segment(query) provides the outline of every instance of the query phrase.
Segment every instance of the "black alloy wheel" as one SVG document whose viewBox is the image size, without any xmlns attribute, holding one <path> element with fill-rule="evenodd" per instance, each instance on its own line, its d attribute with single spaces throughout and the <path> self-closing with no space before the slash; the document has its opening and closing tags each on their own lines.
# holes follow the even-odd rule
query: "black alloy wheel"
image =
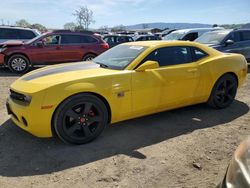
<svg viewBox="0 0 250 188">
<path fill-rule="evenodd" d="M 83 144 L 89 142 L 93 140 L 100 135 L 106 126 L 108 121 L 108 115 L 106 107 L 104 103 L 97 97 L 93 95 L 87 94 L 80 94 L 72 97 L 62 103 L 55 114 L 54 125 L 55 130 L 60 139 L 68 143 L 75 144 Z"/>
<path fill-rule="evenodd" d="M 216 83 L 213 89 L 209 99 L 208 104 L 213 107 L 221 109 L 221 108 L 225 108 L 229 106 L 234 100 L 237 92 L 238 84 L 236 79 L 233 75 L 229 74 L 225 74 L 227 75 L 222 76 Z"/>
</svg>

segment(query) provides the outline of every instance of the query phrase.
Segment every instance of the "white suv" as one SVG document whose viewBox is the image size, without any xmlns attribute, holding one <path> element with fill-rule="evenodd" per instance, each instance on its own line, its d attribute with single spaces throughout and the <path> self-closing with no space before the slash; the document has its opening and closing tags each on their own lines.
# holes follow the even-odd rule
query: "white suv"
<svg viewBox="0 0 250 188">
<path fill-rule="evenodd" d="M 2 43 L 9 40 L 17 40 L 26 41 L 36 37 L 37 36 L 41 34 L 36 30 L 31 29 L 27 28 L 16 27 L 6 26 L 0 26 L 0 43 Z"/>
<path fill-rule="evenodd" d="M 197 38 L 201 36 L 203 34 L 207 32 L 212 31 L 224 29 L 225 28 L 219 27 L 215 27 L 211 28 L 200 28 L 184 29 L 174 31 L 171 33 L 167 35 L 162 39 L 165 40 L 178 40 L 193 41 Z"/>
</svg>

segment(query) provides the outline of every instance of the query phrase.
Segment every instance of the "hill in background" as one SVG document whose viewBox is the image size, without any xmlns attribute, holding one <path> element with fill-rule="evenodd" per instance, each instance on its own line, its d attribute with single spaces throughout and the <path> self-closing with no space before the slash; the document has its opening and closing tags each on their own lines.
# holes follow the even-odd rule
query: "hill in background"
<svg viewBox="0 0 250 188">
<path fill-rule="evenodd" d="M 153 28 L 165 29 L 166 28 L 180 29 L 189 28 L 197 28 L 212 27 L 212 25 L 208 24 L 192 23 L 166 23 L 160 22 L 158 23 L 147 23 L 132 25 L 126 26 L 126 29 L 130 30 L 134 29 L 138 29 Z"/>
</svg>

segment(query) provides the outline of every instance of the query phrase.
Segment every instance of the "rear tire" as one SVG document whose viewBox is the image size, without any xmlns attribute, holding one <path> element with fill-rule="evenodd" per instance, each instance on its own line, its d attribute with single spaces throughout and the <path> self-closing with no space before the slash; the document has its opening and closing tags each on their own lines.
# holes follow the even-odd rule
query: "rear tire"
<svg viewBox="0 0 250 188">
<path fill-rule="evenodd" d="M 209 106 L 219 109 L 222 109 L 227 107 L 231 105 L 235 98 L 237 91 L 238 85 L 237 80 L 233 75 L 229 74 L 225 74 L 216 82 L 213 88 L 210 96 L 208 102 L 207 102 Z"/>
<path fill-rule="evenodd" d="M 61 104 L 57 110 L 54 117 L 54 125 L 55 131 L 59 138 L 63 141 L 67 143 L 74 144 L 84 144 L 89 142 L 95 139 L 102 133 L 106 126 L 108 122 L 108 112 L 106 107 L 104 103 L 97 97 L 93 95 L 89 94 L 80 94 L 73 96 L 68 99 Z"/>
<path fill-rule="evenodd" d="M 92 61 L 96 56 L 97 55 L 91 54 L 87 54 L 87 55 L 83 57 L 83 61 Z"/>
<path fill-rule="evenodd" d="M 14 55 L 10 57 L 8 61 L 8 68 L 13 72 L 19 74 L 25 73 L 29 70 L 30 66 L 29 60 L 24 56 L 22 55 Z"/>
</svg>

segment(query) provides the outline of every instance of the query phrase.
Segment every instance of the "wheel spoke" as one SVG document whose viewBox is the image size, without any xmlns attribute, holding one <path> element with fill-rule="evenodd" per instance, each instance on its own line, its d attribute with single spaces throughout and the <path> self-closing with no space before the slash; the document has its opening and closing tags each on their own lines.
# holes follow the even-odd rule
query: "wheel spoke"
<svg viewBox="0 0 250 188">
<path fill-rule="evenodd" d="M 88 124 L 89 125 L 90 125 L 96 122 L 100 122 L 101 120 L 101 116 L 95 116 L 93 117 L 89 117 Z"/>
<path fill-rule="evenodd" d="M 85 134 L 86 137 L 87 135 L 87 137 L 91 135 L 91 132 L 88 126 L 83 126 L 83 130 Z"/>
<path fill-rule="evenodd" d="M 84 110 L 83 114 L 84 112 L 84 114 L 88 114 L 90 111 L 93 105 L 90 103 L 85 103 Z"/>
<path fill-rule="evenodd" d="M 236 85 L 236 83 L 234 83 L 230 84 L 230 85 L 227 89 L 227 91 L 229 91 L 233 89 Z"/>
<path fill-rule="evenodd" d="M 73 134 L 76 130 L 78 130 L 80 126 L 79 125 L 78 123 L 74 123 L 71 127 L 67 129 L 67 131 L 69 134 Z"/>
<path fill-rule="evenodd" d="M 224 91 L 222 90 L 217 90 L 216 93 L 216 95 L 223 95 L 224 93 Z"/>
<path fill-rule="evenodd" d="M 224 79 L 223 84 L 224 89 L 227 88 L 227 80 L 225 80 Z"/>
<path fill-rule="evenodd" d="M 233 97 L 229 94 L 226 95 L 226 96 L 229 100 L 233 100 Z"/>
<path fill-rule="evenodd" d="M 74 118 L 72 119 L 77 119 L 79 117 L 78 113 L 77 113 L 73 110 L 71 109 L 67 111 L 66 114 L 68 116 Z"/>
</svg>

